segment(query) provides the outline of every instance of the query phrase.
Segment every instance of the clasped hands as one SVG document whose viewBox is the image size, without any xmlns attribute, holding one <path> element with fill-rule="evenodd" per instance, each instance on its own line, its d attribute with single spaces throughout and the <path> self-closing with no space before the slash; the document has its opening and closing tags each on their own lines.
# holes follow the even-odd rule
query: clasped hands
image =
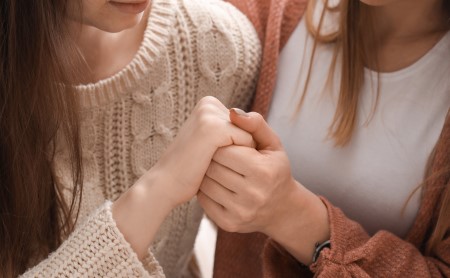
<svg viewBox="0 0 450 278">
<path fill-rule="evenodd" d="M 248 232 L 259 231 L 267 233 L 274 220 L 279 216 L 289 195 L 299 187 L 291 175 L 288 159 L 277 137 L 264 120 L 262 116 L 254 112 L 237 114 L 235 109 L 228 110 L 218 99 L 211 97 L 204 97 L 198 103 L 190 116 L 179 131 L 177 136 L 150 172 L 164 177 L 164 198 L 171 200 L 172 208 L 187 201 L 197 194 L 199 202 L 209 217 L 225 230 L 236 232 Z"/>
<path fill-rule="evenodd" d="M 285 214 L 286 206 L 286 201 L 290 199 L 289 195 L 298 190 L 298 184 L 291 175 L 289 161 L 278 138 L 268 125 L 260 114 L 252 112 L 246 113 L 239 109 L 230 109 L 227 115 L 233 125 L 249 133 L 253 139 L 254 145 L 243 145 L 233 144 L 219 148 L 214 155 L 203 179 L 198 194 L 198 200 L 205 212 L 218 226 L 227 231 L 244 233 L 257 231 L 270 235 L 276 227 L 283 224 L 278 221 Z"/>
<path fill-rule="evenodd" d="M 207 215 L 219 226 L 226 231 L 239 232 L 251 232 L 258 231 L 271 235 L 271 229 L 280 226 L 288 209 L 287 202 L 294 196 L 302 196 L 299 192 L 300 186 L 292 177 L 288 159 L 277 136 L 271 129 L 260 114 L 252 112 L 246 113 L 238 109 L 228 110 L 218 99 L 211 97 L 203 97 L 196 106 L 189 118 L 179 131 L 177 137 L 157 164 L 163 169 L 173 169 L 170 174 L 173 180 L 170 184 L 176 185 L 177 189 L 167 190 L 174 193 L 167 197 L 177 197 L 177 204 L 183 203 L 197 194 L 199 203 L 204 209 Z"/>
<path fill-rule="evenodd" d="M 288 158 L 277 136 L 268 125 L 260 114 L 252 112 L 248 113 L 238 109 L 228 110 L 218 99 L 211 97 L 204 97 L 196 106 L 191 115 L 179 131 L 177 136 L 154 167 L 148 172 L 155 184 L 164 185 L 155 191 L 161 198 L 169 201 L 171 208 L 188 201 L 196 195 L 206 214 L 221 228 L 230 232 L 262 232 L 278 242 L 300 261 L 306 264 L 310 263 L 315 243 L 329 238 L 328 216 L 325 206 L 319 198 L 299 183 L 292 177 Z M 299 235 L 303 240 L 298 240 Z"/>
</svg>

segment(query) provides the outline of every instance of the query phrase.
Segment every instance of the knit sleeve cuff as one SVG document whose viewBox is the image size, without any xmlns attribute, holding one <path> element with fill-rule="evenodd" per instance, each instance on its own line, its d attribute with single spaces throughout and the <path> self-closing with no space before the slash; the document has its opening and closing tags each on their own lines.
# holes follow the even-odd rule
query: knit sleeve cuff
<svg viewBox="0 0 450 278">
<path fill-rule="evenodd" d="M 360 224 L 346 217 L 344 213 L 338 208 L 334 206 L 324 197 L 320 197 L 323 202 L 326 206 L 328 211 L 330 228 L 330 236 L 331 248 L 324 249 L 320 254 L 317 262 L 310 265 L 310 270 L 316 273 L 321 271 L 326 265 L 329 270 L 333 269 L 338 270 L 340 265 L 349 264 L 358 259 L 357 253 L 347 252 L 350 250 L 358 250 L 358 247 L 362 246 L 368 241 L 370 237 Z"/>
<path fill-rule="evenodd" d="M 24 277 L 69 277 L 73 276 L 92 277 L 165 277 L 162 269 L 151 253 L 142 263 L 117 227 L 112 215 L 111 206 L 112 202 L 106 202 L 75 230 L 63 244 L 45 260 L 24 274 Z"/>
<path fill-rule="evenodd" d="M 148 254 L 142 261 L 142 263 L 146 271 L 153 277 L 165 277 L 163 270 L 156 258 L 154 257 L 153 252 L 152 254 L 149 248 L 149 252 Z"/>
</svg>

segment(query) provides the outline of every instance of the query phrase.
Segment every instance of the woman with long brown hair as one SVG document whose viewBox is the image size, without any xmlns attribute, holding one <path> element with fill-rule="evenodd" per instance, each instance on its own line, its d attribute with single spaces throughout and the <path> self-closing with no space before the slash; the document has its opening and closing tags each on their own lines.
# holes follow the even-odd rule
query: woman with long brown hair
<svg viewBox="0 0 450 278">
<path fill-rule="evenodd" d="M 211 158 L 217 148 L 233 143 L 252 145 L 251 136 L 230 124 L 227 110 L 216 98 L 203 96 L 213 95 L 227 105 L 246 107 L 249 102 L 259 64 L 260 44 L 250 22 L 232 6 L 221 1 L 130 0 L 41 0 L 37 1 L 2 0 L 0 4 L 0 277 L 14 277 L 22 273 L 26 277 L 99 277 L 106 276 L 123 277 L 156 276 L 180 277 L 186 273 L 201 215 L 201 210 L 194 197 Z"/>
<path fill-rule="evenodd" d="M 450 0 L 415 1 L 407 0 L 320 0 L 254 1 L 232 1 L 251 18 L 264 42 L 263 66 L 253 109 L 265 115 L 271 130 L 258 114 L 234 110 L 230 117 L 234 124 L 253 134 L 258 150 L 237 146 L 222 147 L 215 155 L 200 189 L 199 200 L 206 213 L 224 230 L 243 233 L 258 232 L 265 234 L 231 234 L 220 231 L 216 248 L 215 277 L 308 277 L 313 275 L 327 277 L 450 277 L 450 81 Z"/>
</svg>

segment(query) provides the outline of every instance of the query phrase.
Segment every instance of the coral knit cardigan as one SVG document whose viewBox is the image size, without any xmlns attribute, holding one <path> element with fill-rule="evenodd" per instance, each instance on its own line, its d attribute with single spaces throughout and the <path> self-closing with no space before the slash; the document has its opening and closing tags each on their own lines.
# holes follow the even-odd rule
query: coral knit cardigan
<svg viewBox="0 0 450 278">
<path fill-rule="evenodd" d="M 260 233 L 245 234 L 229 233 L 219 230 L 214 269 L 214 277 L 309 277 L 315 275 L 325 277 L 450 277 L 450 234 L 449 230 L 430 256 L 424 255 L 424 247 L 436 225 L 439 212 L 444 207 L 450 207 L 449 203 L 443 203 L 443 196 L 450 193 L 450 175 L 447 170 L 447 174 L 424 184 L 420 209 L 413 225 L 406 237 L 400 238 L 386 231 L 380 231 L 370 237 L 359 224 L 346 217 L 341 210 L 323 198 L 329 214 L 331 233 L 331 249 L 324 249 L 317 262 L 309 267 L 303 267 L 275 243 Z M 306 7 L 306 0 L 228 0 L 248 16 L 256 28 L 264 47 L 262 67 L 253 109 L 266 116 L 271 99 L 276 77 L 278 54 L 297 25 Z M 436 148 L 435 156 L 431 159 L 431 174 L 450 168 L 450 113 L 449 113 Z"/>
</svg>

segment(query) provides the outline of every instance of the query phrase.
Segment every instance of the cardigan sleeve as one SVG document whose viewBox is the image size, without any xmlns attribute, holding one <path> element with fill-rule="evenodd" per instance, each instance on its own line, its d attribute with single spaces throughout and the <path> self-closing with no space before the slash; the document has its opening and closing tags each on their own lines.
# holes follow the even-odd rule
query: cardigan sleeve
<svg viewBox="0 0 450 278">
<path fill-rule="evenodd" d="M 386 231 L 380 231 L 371 237 L 367 234 L 360 224 L 353 221 L 346 217 L 340 209 L 335 207 L 325 199 L 323 200 L 328 209 L 328 213 L 330 218 L 331 242 L 332 249 L 326 249 L 321 253 L 318 261 L 309 268 L 317 274 L 324 277 L 371 277 L 378 276 L 401 277 L 446 277 L 450 276 L 450 239 L 449 235 L 438 245 L 436 254 L 432 257 L 425 256 L 412 244 Z"/>
<path fill-rule="evenodd" d="M 310 266 L 310 270 L 318 277 L 450 277 L 450 239 L 448 231 L 445 239 L 439 243 L 433 256 L 424 256 L 416 246 L 386 231 L 380 231 L 371 237 L 365 231 L 360 224 L 346 217 L 342 211 L 324 198 L 321 199 L 327 206 L 330 221 L 331 239 L 331 249 L 323 249 L 317 262 Z M 263 261 L 264 277 L 277 277 L 277 273 L 284 272 L 294 276 L 299 275 L 301 268 L 299 263 L 291 256 L 270 239 L 265 244 L 263 255 Z"/>
<path fill-rule="evenodd" d="M 107 202 L 98 209 L 65 240 L 62 245 L 47 258 L 21 276 L 26 278 L 31 277 L 165 277 L 162 269 L 151 253 L 145 260 L 145 264 L 141 262 L 121 233 L 112 217 L 111 206 L 112 202 Z"/>
</svg>

